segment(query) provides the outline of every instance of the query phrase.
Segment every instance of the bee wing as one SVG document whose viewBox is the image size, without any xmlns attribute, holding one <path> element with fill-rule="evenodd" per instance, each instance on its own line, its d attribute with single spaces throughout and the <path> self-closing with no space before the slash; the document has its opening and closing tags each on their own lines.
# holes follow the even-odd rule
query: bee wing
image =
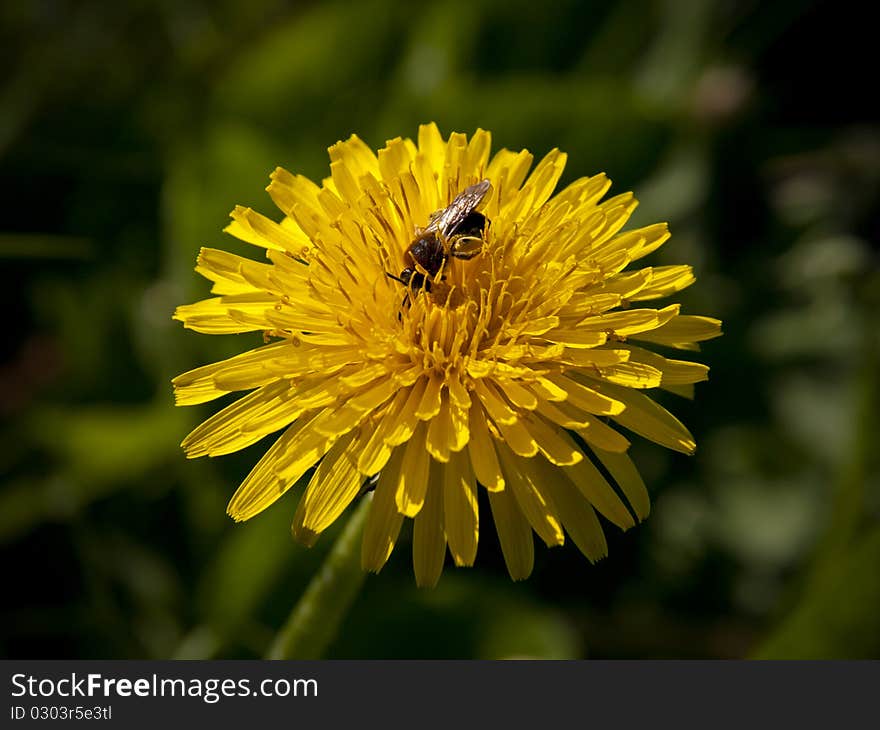
<svg viewBox="0 0 880 730">
<path fill-rule="evenodd" d="M 492 186 L 487 178 L 475 184 L 470 186 L 456 196 L 449 206 L 438 213 L 429 223 L 425 231 L 436 231 L 445 237 L 468 215 L 478 207 Z"/>
</svg>

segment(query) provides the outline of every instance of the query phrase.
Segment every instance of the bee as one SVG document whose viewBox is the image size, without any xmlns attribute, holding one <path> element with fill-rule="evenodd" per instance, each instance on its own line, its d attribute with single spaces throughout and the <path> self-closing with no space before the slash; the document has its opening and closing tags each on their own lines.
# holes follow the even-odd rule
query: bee
<svg viewBox="0 0 880 730">
<path fill-rule="evenodd" d="M 428 292 L 450 257 L 465 260 L 473 258 L 482 251 L 484 231 L 488 222 L 484 215 L 476 211 L 492 186 L 487 178 L 468 187 L 454 198 L 449 206 L 434 213 L 425 228 L 416 230 L 416 236 L 406 252 L 413 264 L 403 269 L 399 276 L 387 275 L 401 283 L 414 293 L 423 289 Z"/>
</svg>

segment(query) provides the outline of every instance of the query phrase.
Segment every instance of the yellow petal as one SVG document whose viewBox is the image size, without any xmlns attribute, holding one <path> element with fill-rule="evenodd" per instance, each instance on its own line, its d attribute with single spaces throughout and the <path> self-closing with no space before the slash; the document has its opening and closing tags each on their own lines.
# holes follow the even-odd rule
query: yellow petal
<svg viewBox="0 0 880 730">
<path fill-rule="evenodd" d="M 574 294 L 559 311 L 560 318 L 569 319 L 575 318 L 579 320 L 588 316 L 600 314 L 620 305 L 623 300 L 620 294 L 603 291 L 590 290 Z"/>
<path fill-rule="evenodd" d="M 592 368 L 607 367 L 628 361 L 630 355 L 629 351 L 620 347 L 610 348 L 599 348 L 568 350 L 556 360 L 563 363 L 585 368 Z"/>
<path fill-rule="evenodd" d="M 537 411 L 551 422 L 568 429 L 584 429 L 589 426 L 588 415 L 571 407 L 571 403 L 564 406 L 543 401 L 539 403 Z"/>
<path fill-rule="evenodd" d="M 244 241 L 270 249 L 300 254 L 304 247 L 309 246 L 310 241 L 300 230 L 282 226 L 248 207 L 236 206 L 234 210 L 230 213 L 233 223 L 227 226 L 224 231 Z"/>
<path fill-rule="evenodd" d="M 241 398 L 215 414 L 194 429 L 181 443 L 189 459 L 204 456 L 219 456 L 237 451 L 254 443 L 270 433 L 280 430 L 298 418 L 304 410 L 294 398 L 287 397 L 291 387 L 287 381 L 277 381 L 260 388 Z"/>
<path fill-rule="evenodd" d="M 517 382 L 508 378 L 499 378 L 494 381 L 500 389 L 511 403 L 517 407 L 532 410 L 537 407 L 538 399 L 536 395 L 531 391 L 527 389 Z"/>
<path fill-rule="evenodd" d="M 603 395 L 593 388 L 589 388 L 565 375 L 550 374 L 547 378 L 567 393 L 567 402 L 578 408 L 590 413 L 601 415 L 613 415 L 622 412 L 625 406 L 622 401 Z"/>
<path fill-rule="evenodd" d="M 409 140 L 405 141 L 399 137 L 387 142 L 385 147 L 378 151 L 378 166 L 383 182 L 390 187 L 402 175 L 408 171 L 417 151 Z"/>
<path fill-rule="evenodd" d="M 496 424 L 513 424 L 517 419 L 517 415 L 499 395 L 493 384 L 485 382 L 482 380 L 476 380 L 474 387 L 474 391 L 477 395 L 488 413 Z"/>
<path fill-rule="evenodd" d="M 402 174 L 396 181 L 392 180 L 391 185 L 394 195 L 404 215 L 403 225 L 407 231 L 414 231 L 416 226 L 425 226 L 430 214 L 434 209 L 436 190 L 436 184 L 431 181 L 433 189 L 428 194 L 420 189 L 419 182 L 414 172 L 409 171 Z M 410 170 L 419 164 L 414 158 L 410 165 Z"/>
<path fill-rule="evenodd" d="M 289 449 L 277 459 L 276 469 L 279 475 L 294 473 L 300 475 L 322 457 L 337 439 L 357 427 L 360 421 L 344 408 L 330 407 L 318 412 L 312 419 L 308 415 L 298 420 L 303 422 L 303 437 L 291 443 Z M 340 412 L 345 413 L 345 417 L 331 429 L 322 427 L 340 417 Z"/>
<path fill-rule="evenodd" d="M 627 530 L 635 524 L 631 515 L 613 489 L 590 460 L 585 459 L 576 465 L 564 468 L 561 472 L 576 485 L 582 494 L 603 516 L 622 529 Z"/>
<path fill-rule="evenodd" d="M 470 437 L 468 441 L 468 451 L 473 469 L 479 482 L 490 491 L 498 491 L 504 488 L 504 480 L 493 442 L 486 423 L 486 415 L 482 407 L 478 402 L 474 401 L 471 406 L 469 417 Z"/>
<path fill-rule="evenodd" d="M 334 186 L 342 199 L 351 206 L 356 208 L 361 197 L 364 193 L 355 176 L 344 160 L 335 160 L 330 165 Z"/>
<path fill-rule="evenodd" d="M 529 577 L 533 569 L 534 553 L 532 530 L 509 489 L 489 493 L 490 506 L 507 568 L 512 580 L 523 580 Z"/>
<path fill-rule="evenodd" d="M 603 253 L 608 253 L 616 251 L 625 251 L 632 260 L 636 260 L 649 254 L 661 246 L 670 236 L 667 223 L 659 223 L 625 232 L 610 240 L 602 248 Z M 616 221 L 616 229 L 621 228 L 623 221 Z M 612 198 L 606 201 L 606 205 L 616 199 Z M 634 205 L 626 214 L 627 219 Z M 603 238 L 607 238 L 607 231 Z M 631 205 L 632 201 L 627 201 Z"/>
<path fill-rule="evenodd" d="M 395 498 L 397 479 L 402 464 L 403 448 L 397 448 L 391 456 L 376 485 L 370 510 L 365 527 L 362 542 L 361 563 L 364 570 L 379 572 L 386 562 L 392 551 L 402 525 L 403 517 L 397 509 Z"/>
<path fill-rule="evenodd" d="M 449 137 L 446 144 L 446 152 L 440 177 L 440 191 L 446 202 L 451 202 L 454 197 L 465 188 L 469 182 L 467 171 L 462 169 L 462 164 L 464 163 L 467 146 L 467 139 L 465 134 L 453 132 Z"/>
<path fill-rule="evenodd" d="M 365 476 L 373 476 L 385 468 L 393 449 L 387 445 L 387 434 L 394 426 L 395 420 L 390 408 L 379 418 L 378 423 L 372 424 L 368 430 L 369 435 L 358 454 L 356 463 L 358 471 Z"/>
<path fill-rule="evenodd" d="M 478 128 L 472 136 L 467 148 L 465 160 L 463 164 L 465 170 L 471 171 L 478 177 L 483 177 L 488 162 L 491 146 L 491 133 L 485 130 Z"/>
<path fill-rule="evenodd" d="M 420 125 L 418 131 L 418 147 L 419 151 L 425 158 L 434 171 L 439 173 L 442 168 L 445 157 L 445 150 L 446 146 L 438 129 L 436 123 L 432 123 L 425 125 Z"/>
<path fill-rule="evenodd" d="M 714 318 L 689 315 L 680 315 L 673 318 L 663 325 L 653 330 L 639 333 L 635 339 L 686 349 L 688 344 L 712 339 L 721 335 L 721 321 Z"/>
<path fill-rule="evenodd" d="M 283 168 L 277 167 L 270 176 L 270 185 L 265 189 L 281 211 L 290 216 L 297 206 L 302 206 L 313 210 L 317 216 L 320 207 L 318 197 L 321 188 L 303 175 L 294 175 Z"/>
<path fill-rule="evenodd" d="M 584 414 L 580 417 L 588 424 L 586 428 L 579 427 L 574 429 L 588 444 L 597 446 L 606 450 L 621 453 L 626 451 L 630 445 L 630 441 L 616 430 L 594 416 Z M 560 410 L 565 408 L 564 404 Z"/>
<path fill-rule="evenodd" d="M 295 350 L 288 340 L 270 344 L 221 361 L 200 367 L 177 376 L 172 380 L 177 405 L 192 405 L 207 402 L 234 390 L 255 388 L 265 385 L 278 377 L 284 370 L 283 364 L 289 359 L 289 355 Z M 228 387 L 228 382 L 237 380 L 240 388 Z M 218 380 L 224 381 L 224 388 L 217 385 Z"/>
<path fill-rule="evenodd" d="M 353 175 L 358 179 L 363 175 L 376 175 L 380 172 L 376 155 L 369 146 L 354 133 L 347 140 L 338 142 L 330 147 L 328 151 L 331 161 L 343 161 L 351 170 Z"/>
<path fill-rule="evenodd" d="M 569 401 L 553 404 L 543 402 L 539 405 L 538 412 L 550 421 L 562 427 L 576 431 L 587 443 L 599 446 L 604 449 L 619 452 L 626 451 L 631 443 L 626 438 L 597 418 L 576 407 Z"/>
<path fill-rule="evenodd" d="M 538 453 L 539 448 L 536 440 L 525 426 L 522 418 L 519 418 L 511 424 L 495 423 L 505 443 L 513 452 L 519 456 L 528 458 L 533 456 Z"/>
<path fill-rule="evenodd" d="M 682 290 L 696 281 L 692 267 L 688 265 L 672 265 L 668 266 L 652 267 L 650 282 L 628 298 L 632 301 L 642 301 L 665 297 Z"/>
<path fill-rule="evenodd" d="M 583 459 L 583 453 L 565 431 L 548 422 L 539 415 L 533 414 L 526 414 L 521 421 L 537 445 L 542 454 L 552 463 L 558 466 L 575 464 Z"/>
<path fill-rule="evenodd" d="M 222 295 L 241 294 L 263 290 L 268 290 L 280 295 L 280 288 L 271 277 L 274 272 L 272 265 L 260 263 L 220 250 L 203 247 L 200 251 L 197 261 L 196 271 L 209 280 L 213 282 L 212 293 Z"/>
<path fill-rule="evenodd" d="M 560 478 L 553 467 L 542 459 L 538 458 L 529 461 L 529 468 L 533 469 L 536 479 L 549 490 L 565 530 L 583 554 L 593 562 L 607 556 L 608 548 L 603 531 L 595 512 L 588 501 L 570 481 Z"/>
<path fill-rule="evenodd" d="M 450 397 L 453 404 L 465 410 L 469 409 L 471 405 L 471 399 L 466 389 L 459 378 L 454 373 L 447 377 L 446 382 Z"/>
<path fill-rule="evenodd" d="M 610 294 L 615 294 L 623 300 L 634 300 L 635 295 L 646 287 L 653 278 L 653 270 L 650 266 L 639 270 L 622 272 L 606 279 L 597 287 L 596 292 Z M 582 296 L 587 301 L 593 292 L 585 292 Z"/>
<path fill-rule="evenodd" d="M 626 428 L 650 440 L 682 453 L 691 454 L 696 450 L 696 444 L 692 436 L 685 426 L 667 410 L 642 393 L 606 383 L 596 384 L 600 391 L 612 397 L 623 399 L 627 408 L 621 413 L 613 416 L 614 420 Z"/>
<path fill-rule="evenodd" d="M 670 386 L 687 385 L 707 380 L 709 367 L 700 363 L 666 358 L 643 348 L 627 345 L 631 352 L 633 361 L 648 364 L 661 373 L 660 385 L 664 387 Z"/>
<path fill-rule="evenodd" d="M 411 167 L 412 174 L 419 191 L 419 196 L 422 202 L 417 221 L 419 225 L 423 226 L 427 224 L 429 215 L 441 207 L 439 188 L 439 170 L 442 166 L 442 161 L 445 151 L 439 153 L 440 159 L 436 166 L 432 160 L 420 149 Z M 433 159 L 433 152 L 429 155 Z"/>
<path fill-rule="evenodd" d="M 594 326 L 588 325 L 585 329 L 581 322 L 576 329 L 561 327 L 553 329 L 543 335 L 548 341 L 560 343 L 571 348 L 592 348 L 604 344 L 608 338 L 604 330 L 614 328 L 609 326 L 602 326 L 602 323 L 598 323 Z M 652 318 L 650 326 L 654 326 L 656 320 Z M 592 330 L 603 330 L 601 331 L 590 331 Z"/>
<path fill-rule="evenodd" d="M 442 572 L 446 549 L 446 541 L 443 522 L 444 507 L 443 502 L 443 492 L 438 479 L 432 479 L 431 489 L 427 490 L 424 506 L 415 517 L 413 531 L 413 563 L 416 582 L 419 587 L 431 587 L 435 586 Z M 440 475 L 432 473 L 432 477 Z"/>
<path fill-rule="evenodd" d="M 278 302 L 278 296 L 266 293 L 230 295 L 203 300 L 189 305 L 182 305 L 176 308 L 173 318 L 184 323 L 186 328 L 205 334 L 227 334 L 248 332 L 273 328 L 267 316 Z"/>
<path fill-rule="evenodd" d="M 502 148 L 492 157 L 487 170 L 487 175 L 493 182 L 497 180 L 496 190 L 506 191 L 508 195 L 513 196 L 517 193 L 526 177 L 533 160 L 533 156 L 527 149 L 516 152 Z"/>
<path fill-rule="evenodd" d="M 361 440 L 351 435 L 340 438 L 328 452 L 317 468 L 301 500 L 299 508 L 303 511 L 302 526 L 313 532 L 320 533 L 333 523 L 342 512 L 360 492 L 364 479 L 353 464 Z"/>
<path fill-rule="evenodd" d="M 368 412 L 376 409 L 395 394 L 399 386 L 395 379 L 388 377 L 376 381 L 364 390 L 356 395 L 351 396 L 345 404 L 351 408 L 360 411 Z"/>
<path fill-rule="evenodd" d="M 411 388 L 401 390 L 395 398 L 395 403 L 402 401 L 399 406 L 392 406 L 392 410 L 397 414 L 393 426 L 386 436 L 386 443 L 390 446 L 396 446 L 405 442 L 410 439 L 418 423 L 417 408 L 423 396 L 428 381 L 424 377 L 415 382 Z"/>
<path fill-rule="evenodd" d="M 564 539 L 561 523 L 546 488 L 532 482 L 526 473 L 523 464 L 524 459 L 520 458 L 503 445 L 499 445 L 498 450 L 505 476 L 505 492 L 509 488 L 522 512 L 534 530 L 548 546 L 561 545 Z"/>
<path fill-rule="evenodd" d="M 605 451 L 593 446 L 593 451 L 624 493 L 639 520 L 644 520 L 650 512 L 650 498 L 644 482 L 631 458 L 625 453 L 617 453 Z"/>
<path fill-rule="evenodd" d="M 502 212 L 505 218 L 512 220 L 522 219 L 541 207 L 551 195 L 564 169 L 567 158 L 566 154 L 561 152 L 557 149 L 553 149 L 540 161 L 516 197 L 512 199 Z"/>
<path fill-rule="evenodd" d="M 532 391 L 537 396 L 540 401 L 560 402 L 566 400 L 567 394 L 564 390 L 545 377 L 538 377 L 535 381 L 527 384 L 528 389 Z"/>
<path fill-rule="evenodd" d="M 449 461 L 443 468 L 444 525 L 447 542 L 456 566 L 471 566 L 476 558 L 479 527 L 476 482 L 470 468 L 470 464 L 466 456 L 453 452 Z"/>
<path fill-rule="evenodd" d="M 465 447 L 469 438 L 469 432 L 467 420 L 467 411 L 453 404 L 447 393 L 443 393 L 439 414 L 429 422 L 426 438 L 426 448 L 433 458 L 441 462 L 448 462 L 452 453 L 457 452 Z"/>
<path fill-rule="evenodd" d="M 416 416 L 421 420 L 428 420 L 433 418 L 440 412 L 441 404 L 441 393 L 444 383 L 442 378 L 433 374 L 427 380 L 426 386 L 419 404 L 416 410 Z"/>
<path fill-rule="evenodd" d="M 671 305 L 661 310 L 645 309 L 633 309 L 608 313 L 586 318 L 578 324 L 578 329 L 591 330 L 611 331 L 620 336 L 631 336 L 651 330 L 655 330 L 676 316 L 680 305 Z"/>
<path fill-rule="evenodd" d="M 593 176 L 580 178 L 569 185 L 551 200 L 552 204 L 555 200 L 560 204 L 567 204 L 571 206 L 570 217 L 575 218 L 581 218 L 587 215 L 611 186 L 611 182 L 604 173 L 599 173 Z"/>
<path fill-rule="evenodd" d="M 641 362 L 629 361 L 598 369 L 598 377 L 603 380 L 630 388 L 648 389 L 658 387 L 662 380 L 662 372 L 651 365 Z"/>
<path fill-rule="evenodd" d="M 243 521 L 251 518 L 276 501 L 330 448 L 331 440 L 316 433 L 311 427 L 315 419 L 303 418 L 291 425 L 265 454 L 235 492 L 228 505 L 227 512 L 235 521 Z"/>
<path fill-rule="evenodd" d="M 430 458 L 425 446 L 425 434 L 426 428 L 424 423 L 419 423 L 412 437 L 405 447 L 402 466 L 399 472 L 395 491 L 397 508 L 405 516 L 414 517 L 423 507 L 427 491 L 430 465 Z"/>
</svg>

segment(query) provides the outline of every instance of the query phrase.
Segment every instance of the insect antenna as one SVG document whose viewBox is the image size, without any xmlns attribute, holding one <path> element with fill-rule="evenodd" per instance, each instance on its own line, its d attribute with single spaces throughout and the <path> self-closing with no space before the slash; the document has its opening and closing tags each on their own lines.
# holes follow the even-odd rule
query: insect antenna
<svg viewBox="0 0 880 730">
<path fill-rule="evenodd" d="M 386 271 L 385 273 L 387 277 L 400 283 L 404 285 L 407 290 L 403 301 L 401 305 L 401 308 L 405 307 L 409 302 L 409 282 L 405 281 L 400 277 L 394 275 Z M 402 321 L 402 312 L 398 311 L 397 317 L 398 321 Z"/>
<path fill-rule="evenodd" d="M 400 283 L 404 285 L 404 286 L 408 286 L 408 283 L 406 282 L 398 276 L 396 276 L 386 271 L 385 273 L 387 277 Z"/>
</svg>

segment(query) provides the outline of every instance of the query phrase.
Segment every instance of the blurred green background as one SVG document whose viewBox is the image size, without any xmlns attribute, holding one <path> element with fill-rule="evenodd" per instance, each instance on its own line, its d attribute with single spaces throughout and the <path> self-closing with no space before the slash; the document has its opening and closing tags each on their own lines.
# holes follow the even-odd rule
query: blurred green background
<svg viewBox="0 0 880 730">
<path fill-rule="evenodd" d="M 221 232 L 235 203 L 277 215 L 263 190 L 276 164 L 319 180 L 328 173 L 327 146 L 355 131 L 374 147 L 434 119 L 443 132 L 492 129 L 495 145 L 544 153 L 556 145 L 571 155 L 563 182 L 605 170 L 619 192 L 632 189 L 642 202 L 634 223 L 669 220 L 674 235 L 651 263 L 692 263 L 699 281 L 681 297 L 686 312 L 722 317 L 726 336 L 703 347 L 712 379 L 670 406 L 694 432 L 700 449 L 691 459 L 639 441 L 633 451 L 655 501 L 651 518 L 625 535 L 608 525 L 610 557 L 592 567 L 573 546 L 538 551 L 532 579 L 509 582 L 486 506 L 476 568 L 447 568 L 436 591 L 415 589 L 407 535 L 380 576 L 369 577 L 328 657 L 860 658 L 880 656 L 880 469 L 878 465 L 878 267 L 880 135 L 868 81 L 874 27 L 853 3 L 657 0 L 540 3 L 503 0 L 428 3 L 151 0 L 111 3 L 34 0 L 0 5 L 0 41 L 5 52 L 0 90 L 0 179 L 4 213 L 0 231 L 5 332 L 0 370 L 0 526 L 4 571 L 0 653 L 15 658 L 260 657 L 318 566 L 339 525 L 310 551 L 290 541 L 293 493 L 251 522 L 236 526 L 223 514 L 226 501 L 266 444 L 221 459 L 186 461 L 177 444 L 213 407 L 174 409 L 169 379 L 177 373 L 250 347 L 247 336 L 209 337 L 187 332 L 170 318 L 175 305 L 207 296 L 208 284 L 192 271 L 202 244 L 260 256 Z"/>
</svg>

